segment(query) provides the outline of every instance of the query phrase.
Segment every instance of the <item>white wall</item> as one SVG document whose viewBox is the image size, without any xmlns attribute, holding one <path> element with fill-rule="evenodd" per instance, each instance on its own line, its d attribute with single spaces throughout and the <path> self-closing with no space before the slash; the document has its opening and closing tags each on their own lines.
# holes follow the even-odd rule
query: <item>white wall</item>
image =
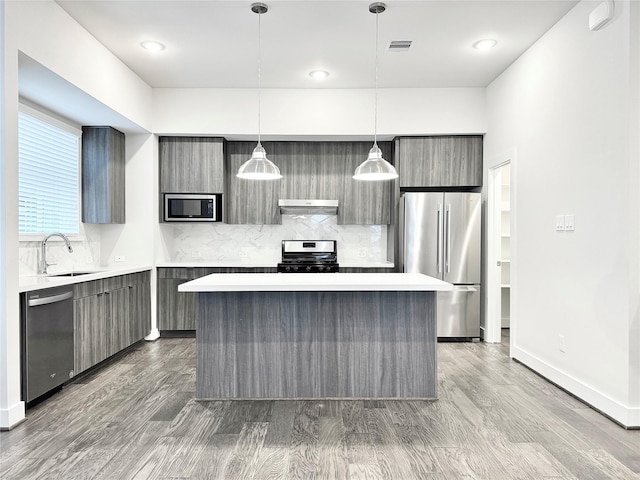
<svg viewBox="0 0 640 480">
<path fill-rule="evenodd" d="M 158 212 L 156 200 L 157 194 L 157 162 L 154 156 L 154 146 L 155 136 L 147 134 L 128 134 L 125 141 L 126 168 L 125 203 L 126 201 L 125 224 L 108 224 L 99 226 L 100 236 L 100 266 L 105 267 L 116 266 L 140 266 L 153 265 L 154 260 L 153 239 L 154 228 L 158 222 Z M 118 263 L 114 261 L 116 256 L 124 257 L 124 263 Z"/>
<path fill-rule="evenodd" d="M 8 22 L 18 38 L 18 49 L 23 53 L 108 107 L 144 128 L 150 131 L 152 94 L 151 88 L 91 35 L 52 0 L 41 1 L 7 1 Z"/>
<path fill-rule="evenodd" d="M 327 138 L 372 139 L 374 128 L 374 90 L 296 90 L 268 89 L 261 92 L 261 134 L 269 139 L 314 139 Z M 378 133 L 381 138 L 390 139 L 397 135 L 452 134 L 482 134 L 486 130 L 485 107 L 485 93 L 484 88 L 416 89 L 380 89 L 378 105 Z M 258 128 L 257 111 L 257 91 L 252 89 L 172 89 L 160 88 L 153 91 L 153 131 L 159 135 L 183 135 L 198 134 L 223 136 L 231 140 L 256 138 Z"/>
<path fill-rule="evenodd" d="M 487 134 L 485 138 L 485 158 L 500 158 L 501 151 L 518 151 L 513 170 L 515 222 L 512 238 L 512 300 L 515 310 L 512 322 L 511 355 L 626 425 L 640 425 L 640 403 L 637 396 L 639 378 L 637 329 L 639 261 L 638 130 L 631 128 L 637 115 L 639 84 L 630 76 L 640 50 L 630 39 L 640 27 L 637 8 L 630 12 L 630 2 L 616 2 L 616 18 L 604 31 L 589 32 L 588 15 L 598 2 L 581 2 L 487 88 Z M 555 232 L 556 214 L 575 214 L 576 232 Z M 559 352 L 559 335 L 566 336 L 566 353 Z"/>
<path fill-rule="evenodd" d="M 633 85 L 640 86 L 640 28 L 631 28 L 630 77 L 630 83 L 632 87 L 630 107 L 632 111 L 632 116 L 630 128 L 631 136 L 631 163 L 636 169 L 634 175 L 638 184 L 640 181 L 640 88 L 633 89 Z M 630 361 L 629 380 L 630 386 L 629 405 L 640 405 L 640 308 L 632 307 L 632 315 L 629 339 Z M 634 1 L 631 5 L 631 25 L 640 25 L 640 3 Z M 640 192 L 637 188 L 632 193 L 633 203 L 640 204 Z M 640 208 L 637 212 L 633 212 L 634 218 L 631 220 L 640 223 Z M 637 267 L 640 271 L 640 254 L 634 260 Z M 640 292 L 640 286 L 635 284 L 635 293 Z M 640 245 L 640 240 L 636 240 L 636 245 Z M 640 424 L 640 418 L 636 424 Z"/>
<path fill-rule="evenodd" d="M 19 313 L 17 279 L 18 275 L 17 186 L 17 133 L 18 101 L 17 95 L 18 69 L 18 60 L 15 51 L 15 41 L 8 27 L 10 15 L 7 11 L 5 2 L 0 2 L 0 55 L 2 75 L 1 79 L 0 104 L 2 111 L 0 115 L 0 166 L 2 170 L 0 177 L 2 182 L 0 206 L 0 233 L 3 237 L 0 241 L 0 428 L 8 427 L 24 419 L 24 405 L 21 401 L 19 392 L 20 380 Z"/>
</svg>

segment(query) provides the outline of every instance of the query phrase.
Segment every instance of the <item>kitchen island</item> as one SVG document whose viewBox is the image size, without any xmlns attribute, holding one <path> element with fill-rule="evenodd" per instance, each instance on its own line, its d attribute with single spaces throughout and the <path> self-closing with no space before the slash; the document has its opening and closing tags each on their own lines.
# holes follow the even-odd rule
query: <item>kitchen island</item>
<svg viewBox="0 0 640 480">
<path fill-rule="evenodd" d="M 213 274 L 179 285 L 180 292 L 198 292 L 196 327 L 197 347 L 197 399 L 240 398 L 437 398 L 436 359 L 436 293 L 453 289 L 451 284 L 420 274 L 383 273 L 286 273 L 282 274 Z"/>
</svg>

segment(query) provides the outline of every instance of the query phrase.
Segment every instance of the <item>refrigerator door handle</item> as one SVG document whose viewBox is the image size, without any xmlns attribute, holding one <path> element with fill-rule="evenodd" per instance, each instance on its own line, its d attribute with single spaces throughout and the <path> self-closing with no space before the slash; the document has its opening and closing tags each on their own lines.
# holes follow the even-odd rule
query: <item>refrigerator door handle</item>
<svg viewBox="0 0 640 480">
<path fill-rule="evenodd" d="M 454 285 L 454 287 L 453 291 L 456 292 L 475 292 L 479 290 L 476 286 L 468 285 Z"/>
<path fill-rule="evenodd" d="M 437 232 L 436 241 L 437 245 L 436 252 L 436 256 L 437 272 L 442 274 L 442 266 L 441 259 L 443 258 L 442 251 L 443 244 L 441 229 L 443 220 L 442 219 L 442 204 L 438 204 L 437 211 Z"/>
<path fill-rule="evenodd" d="M 445 214 L 445 243 L 446 241 L 445 250 L 445 268 L 447 273 L 450 272 L 451 250 L 451 204 L 447 204 Z"/>
</svg>

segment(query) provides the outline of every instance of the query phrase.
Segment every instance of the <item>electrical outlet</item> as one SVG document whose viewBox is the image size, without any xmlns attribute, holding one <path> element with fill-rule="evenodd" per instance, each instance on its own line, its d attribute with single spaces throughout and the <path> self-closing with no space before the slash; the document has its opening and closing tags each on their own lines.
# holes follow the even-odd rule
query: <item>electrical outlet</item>
<svg viewBox="0 0 640 480">
<path fill-rule="evenodd" d="M 194 258 L 200 258 L 201 256 L 201 252 L 197 250 L 193 250 L 191 253 L 191 257 Z"/>
<path fill-rule="evenodd" d="M 246 258 L 248 255 L 246 251 L 246 250 L 241 249 L 238 253 L 239 257 L 244 258 Z"/>
<path fill-rule="evenodd" d="M 564 216 L 565 231 L 575 231 L 575 215 L 573 214 L 568 214 Z"/>
<path fill-rule="evenodd" d="M 93 264 L 93 260 L 92 256 L 86 256 L 85 261 L 88 264 Z"/>
<path fill-rule="evenodd" d="M 121 255 L 117 255 L 114 257 L 114 261 L 117 262 L 124 262 L 125 260 L 125 256 Z"/>
<path fill-rule="evenodd" d="M 559 335 L 559 348 L 560 352 L 565 353 L 566 351 L 566 343 L 565 336 L 563 335 Z"/>
</svg>

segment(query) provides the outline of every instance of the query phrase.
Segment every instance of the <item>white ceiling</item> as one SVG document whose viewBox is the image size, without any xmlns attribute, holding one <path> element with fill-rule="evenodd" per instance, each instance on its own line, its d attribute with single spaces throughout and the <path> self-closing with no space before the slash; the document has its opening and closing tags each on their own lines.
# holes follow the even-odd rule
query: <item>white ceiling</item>
<svg viewBox="0 0 640 480">
<path fill-rule="evenodd" d="M 91 0 L 56 0 L 60 6 L 152 87 L 255 87 L 257 83 L 258 16 L 250 10 L 251 1 Z M 484 87 L 492 81 L 576 4 L 576 0 L 475 0 L 467 1 L 447 0 L 443 1 L 386 1 L 387 11 L 379 15 L 379 87 Z M 375 16 L 368 11 L 369 1 L 267 0 L 269 11 L 261 16 L 262 42 L 262 87 L 267 88 L 369 88 L 374 86 Z M 390 40 L 413 40 L 409 52 L 389 53 L 384 50 Z M 489 52 L 480 52 L 470 47 L 474 41 L 487 37 L 496 39 L 499 45 Z M 165 51 L 153 54 L 139 47 L 142 40 L 156 40 L 166 45 Z M 330 71 L 330 77 L 321 82 L 311 79 L 307 74 L 316 68 Z"/>
</svg>

